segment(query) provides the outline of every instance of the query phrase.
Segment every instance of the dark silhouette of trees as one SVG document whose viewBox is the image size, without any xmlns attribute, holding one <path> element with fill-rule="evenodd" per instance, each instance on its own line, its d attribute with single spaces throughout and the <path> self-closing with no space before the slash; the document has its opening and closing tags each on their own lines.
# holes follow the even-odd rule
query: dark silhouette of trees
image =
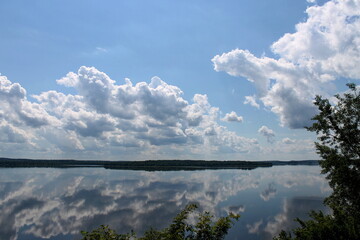
<svg viewBox="0 0 360 240">
<path fill-rule="evenodd" d="M 325 204 L 331 208 L 332 212 L 330 215 L 325 215 L 321 212 L 313 212 L 310 214 L 311 220 L 307 221 L 295 220 L 300 223 L 300 227 L 293 230 L 293 234 L 284 232 L 274 239 L 284 240 L 285 239 L 360 239 L 360 91 L 355 84 L 347 84 L 349 91 L 342 95 L 335 95 L 336 101 L 336 105 L 332 105 L 328 99 L 317 96 L 315 100 L 315 105 L 319 108 L 319 113 L 312 119 L 315 121 L 312 126 L 307 128 L 310 131 L 316 132 L 319 141 L 315 143 L 317 151 L 321 158 L 320 164 L 323 174 L 327 174 L 326 178 L 329 180 L 329 185 L 333 189 L 333 193 L 325 200 Z"/>
<path fill-rule="evenodd" d="M 228 231 L 234 223 L 233 220 L 238 220 L 240 216 L 231 212 L 229 216 L 220 218 L 214 222 L 212 221 L 213 217 L 209 212 L 201 213 L 200 214 L 195 224 L 190 224 L 188 220 L 190 214 L 192 214 L 198 207 L 194 204 L 188 204 L 174 219 L 170 226 L 162 230 L 156 230 L 152 228 L 145 232 L 143 237 L 137 238 L 135 233 L 133 232 L 126 234 L 118 234 L 107 226 L 101 225 L 99 228 L 89 232 L 82 231 L 83 239 L 81 240 L 128 240 L 132 239 L 143 240 L 212 240 L 219 240 L 224 239 Z"/>
</svg>

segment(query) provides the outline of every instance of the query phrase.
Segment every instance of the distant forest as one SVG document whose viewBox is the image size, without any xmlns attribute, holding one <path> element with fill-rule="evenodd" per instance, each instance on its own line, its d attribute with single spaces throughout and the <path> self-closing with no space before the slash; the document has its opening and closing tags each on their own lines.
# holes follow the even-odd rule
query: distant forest
<svg viewBox="0 0 360 240">
<path fill-rule="evenodd" d="M 200 160 L 157 160 L 135 161 L 111 161 L 89 160 L 47 160 L 25 159 L 0 158 L 0 168 L 25 168 L 29 167 L 62 168 L 89 167 L 102 167 L 108 169 L 121 169 L 134 170 L 157 171 L 189 170 L 221 169 L 246 169 L 250 170 L 259 167 L 270 167 L 280 165 L 318 165 L 320 161 L 316 160 L 279 161 L 218 161 L 210 160 L 212 161 Z"/>
</svg>

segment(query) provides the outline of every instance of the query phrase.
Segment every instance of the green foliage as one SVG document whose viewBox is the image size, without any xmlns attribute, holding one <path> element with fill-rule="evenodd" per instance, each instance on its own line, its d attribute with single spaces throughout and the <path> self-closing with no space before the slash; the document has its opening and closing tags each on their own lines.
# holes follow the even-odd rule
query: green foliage
<svg viewBox="0 0 360 240">
<path fill-rule="evenodd" d="M 354 239 L 352 240 L 360 239 L 359 228 L 358 224 L 352 216 L 345 215 L 339 216 L 341 215 L 325 215 L 321 212 L 314 212 L 314 211 L 310 213 L 311 220 L 303 221 L 297 218 L 296 220 L 301 226 L 293 230 L 293 234 L 283 231 L 273 240 L 289 240 L 293 239 L 300 240 L 349 240 Z"/>
<path fill-rule="evenodd" d="M 96 229 L 91 232 L 81 231 L 81 233 L 83 236 L 82 240 L 128 240 L 132 239 L 133 236 L 134 238 L 134 233 L 126 234 L 118 234 L 107 226 L 103 225 L 100 226 L 100 227 Z"/>
<path fill-rule="evenodd" d="M 336 211 L 343 211 L 349 214 L 360 214 L 360 134 L 360 95 L 359 91 L 354 84 L 348 84 L 350 91 L 342 96 L 336 94 L 337 105 L 332 106 L 327 99 L 323 99 L 317 96 L 315 103 L 321 112 L 313 118 L 316 122 L 308 130 L 316 132 L 320 141 L 316 143 L 316 148 L 323 160 L 320 163 L 322 168 L 322 172 L 326 174 L 330 185 L 333 190 L 333 194 L 325 200 L 329 206 Z"/>
<path fill-rule="evenodd" d="M 312 126 L 306 129 L 317 133 L 319 142 L 314 143 L 318 153 L 321 157 L 320 165 L 322 168 L 322 173 L 327 175 L 326 177 L 333 192 L 329 197 L 325 199 L 325 203 L 332 209 L 332 215 L 325 215 L 321 212 L 313 212 L 310 214 L 311 220 L 307 221 L 295 220 L 300 223 L 300 227 L 293 230 L 294 238 L 291 233 L 287 233 L 283 231 L 275 239 L 281 240 L 298 239 L 360 239 L 360 92 L 355 84 L 348 84 L 349 91 L 342 96 L 335 95 L 336 101 L 336 105 L 332 105 L 328 99 L 317 96 L 314 104 L 319 108 L 319 113 L 312 119 L 315 120 Z"/>
<path fill-rule="evenodd" d="M 234 223 L 233 220 L 238 220 L 240 216 L 237 214 L 230 213 L 229 216 L 220 218 L 214 222 L 212 221 L 213 217 L 209 212 L 200 213 L 195 224 L 189 224 L 189 215 L 193 213 L 198 207 L 194 204 L 189 204 L 174 218 L 170 226 L 162 230 L 149 229 L 145 232 L 143 237 L 137 238 L 133 232 L 129 234 L 118 234 L 107 226 L 101 225 L 99 228 L 89 232 L 82 231 L 83 238 L 82 240 L 151 240 L 219 240 L 224 239 L 228 231 Z"/>
</svg>

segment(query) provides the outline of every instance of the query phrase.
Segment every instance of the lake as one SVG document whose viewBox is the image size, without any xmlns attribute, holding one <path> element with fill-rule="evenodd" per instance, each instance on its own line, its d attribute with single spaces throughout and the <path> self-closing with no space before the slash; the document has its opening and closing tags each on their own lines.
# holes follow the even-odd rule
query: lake
<svg viewBox="0 0 360 240">
<path fill-rule="evenodd" d="M 278 166 L 268 168 L 257 168 L 253 170 L 210 170 L 188 171 L 159 171 L 153 172 L 125 170 L 112 170 L 100 168 L 0 168 L 0 239 L 24 239 L 28 240 L 49 239 L 55 240 L 68 239 L 81 239 L 80 230 L 92 230 L 102 224 L 109 225 L 119 233 L 126 233 L 132 229 L 140 234 L 150 227 L 160 229 L 166 227 L 175 215 L 189 203 L 197 203 L 202 211 L 210 211 L 215 217 L 226 216 L 230 211 L 241 214 L 241 218 L 231 229 L 226 239 L 270 239 L 282 229 L 291 229 L 294 225 L 293 218 L 298 217 L 305 218 L 311 209 L 319 209 L 327 211 L 321 201 L 332 192 L 318 166 Z"/>
</svg>

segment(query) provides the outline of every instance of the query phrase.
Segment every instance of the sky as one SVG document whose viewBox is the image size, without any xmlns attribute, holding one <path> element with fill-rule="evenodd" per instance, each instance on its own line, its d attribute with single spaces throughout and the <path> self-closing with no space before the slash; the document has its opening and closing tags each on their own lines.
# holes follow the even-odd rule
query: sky
<svg viewBox="0 0 360 240">
<path fill-rule="evenodd" d="M 317 94 L 332 99 L 333 94 L 345 92 L 347 83 L 360 80 L 360 0 L 272 0 L 223 0 L 185 0 L 179 1 L 149 0 L 52 0 L 16 1 L 0 1 L 0 157 L 63 159 L 141 160 L 156 159 L 280 160 L 318 159 L 314 146 L 315 134 L 304 130 L 318 110 L 312 102 Z"/>
</svg>

